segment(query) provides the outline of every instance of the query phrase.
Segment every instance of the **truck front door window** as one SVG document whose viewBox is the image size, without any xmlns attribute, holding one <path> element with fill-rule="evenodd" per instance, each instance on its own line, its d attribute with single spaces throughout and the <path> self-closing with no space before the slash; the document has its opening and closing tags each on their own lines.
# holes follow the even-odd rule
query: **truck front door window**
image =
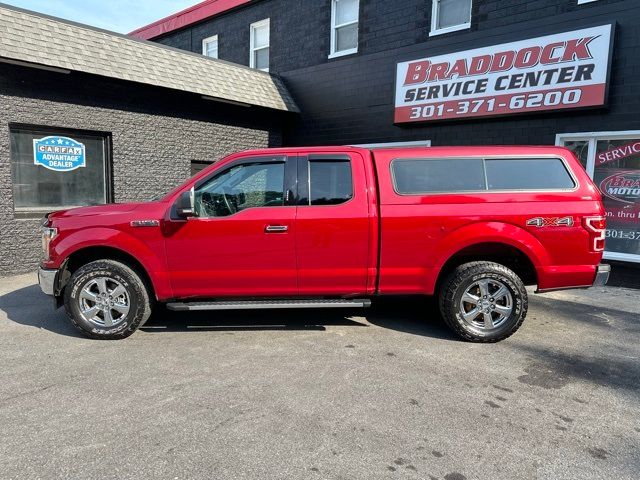
<svg viewBox="0 0 640 480">
<path fill-rule="evenodd" d="M 263 162 L 239 164 L 224 170 L 196 188 L 195 193 L 195 207 L 197 216 L 203 218 L 230 216 L 247 208 L 284 206 L 284 182 L 285 162 L 281 162 Z"/>
</svg>

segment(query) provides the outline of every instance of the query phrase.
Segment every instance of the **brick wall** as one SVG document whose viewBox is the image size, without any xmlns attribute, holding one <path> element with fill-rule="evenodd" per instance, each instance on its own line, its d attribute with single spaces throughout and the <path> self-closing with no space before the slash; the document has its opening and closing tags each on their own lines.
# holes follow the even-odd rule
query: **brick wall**
<svg viewBox="0 0 640 480">
<path fill-rule="evenodd" d="M 157 41 L 200 53 L 202 38 L 219 34 L 220 58 L 247 65 L 249 57 L 249 24 L 267 17 L 271 18 L 271 71 L 281 75 L 302 110 L 302 117 L 292 117 L 284 132 L 284 145 L 371 143 L 391 141 L 432 140 L 432 145 L 471 144 L 553 144 L 557 133 L 569 132 L 640 129 L 640 54 L 640 10 L 638 0 L 599 0 L 579 6 L 576 0 L 473 0 L 471 29 L 430 37 L 431 0 L 360 0 L 359 54 L 328 60 L 329 44 L 330 0 L 262 0 L 168 35 Z M 438 122 L 408 126 L 393 126 L 394 73 L 397 62 L 549 34 L 610 22 L 617 22 L 613 64 L 608 108 L 495 118 Z"/>
<path fill-rule="evenodd" d="M 472 24 L 469 30 L 430 38 L 432 0 L 360 0 L 359 56 L 391 51 L 416 44 L 430 44 L 454 43 L 474 32 L 480 32 L 482 38 L 496 35 L 495 29 L 505 29 L 501 32 L 519 32 L 533 20 L 554 21 L 558 15 L 575 13 L 571 18 L 598 17 L 604 12 L 637 10 L 637 0 L 599 0 L 588 4 L 578 5 L 577 0 L 472 0 Z M 220 59 L 249 66 L 249 24 L 267 18 L 271 18 L 271 72 L 280 73 L 323 64 L 329 64 L 345 60 L 328 58 L 330 43 L 329 39 L 331 0 L 256 0 L 249 4 L 153 40 L 173 47 L 198 53 L 202 53 L 202 40 L 218 34 Z"/>
<path fill-rule="evenodd" d="M 636 0 L 612 1 L 601 0 L 577 7 L 569 2 L 524 1 L 508 2 L 503 1 L 483 2 L 478 0 L 474 5 L 475 18 L 486 16 L 486 20 L 478 20 L 471 30 L 431 37 L 426 42 L 349 58 L 327 64 L 315 65 L 281 74 L 303 113 L 300 121 L 286 127 L 284 140 L 287 145 L 369 143 L 431 139 L 433 145 L 508 144 L 554 144 L 556 134 L 572 132 L 640 130 L 640 56 L 637 52 L 640 45 L 640 9 Z M 398 62 L 545 35 L 610 22 L 616 23 L 608 107 L 577 111 L 570 110 L 469 120 L 441 121 L 405 126 L 393 126 L 395 66 Z M 515 8 L 518 4 L 526 10 L 526 15 L 505 16 L 503 9 Z M 490 28 L 485 27 L 484 21 L 489 22 Z"/>
<path fill-rule="evenodd" d="M 46 72 L 3 64 L 0 72 L 0 199 L 0 276 L 33 270 L 40 258 L 39 219 L 18 219 L 14 217 L 10 159 L 9 124 L 13 123 L 111 133 L 113 146 L 113 194 L 115 202 L 144 201 L 168 191 L 189 177 L 191 160 L 212 161 L 239 150 L 281 145 L 281 114 L 261 109 L 236 107 L 199 99 L 198 96 L 121 82 L 115 82 L 75 73 L 68 75 Z"/>
</svg>

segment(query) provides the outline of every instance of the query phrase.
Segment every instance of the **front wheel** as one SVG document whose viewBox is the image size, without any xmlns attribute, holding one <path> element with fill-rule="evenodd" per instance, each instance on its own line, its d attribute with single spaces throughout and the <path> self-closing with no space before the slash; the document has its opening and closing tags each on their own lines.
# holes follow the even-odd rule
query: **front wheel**
<svg viewBox="0 0 640 480">
<path fill-rule="evenodd" d="M 528 306 L 527 292 L 522 281 L 513 271 L 502 265 L 492 262 L 471 262 L 459 266 L 446 278 L 440 291 L 439 304 L 443 319 L 452 330 L 464 339 L 475 342 L 496 342 L 504 339 L 515 333 L 525 319 Z"/>
<path fill-rule="evenodd" d="M 65 289 L 64 297 L 65 309 L 72 323 L 86 336 L 97 339 L 120 339 L 128 337 L 144 324 L 151 314 L 150 296 L 140 276 L 132 269 L 123 263 L 111 260 L 97 260 L 81 267 L 73 273 Z"/>
</svg>

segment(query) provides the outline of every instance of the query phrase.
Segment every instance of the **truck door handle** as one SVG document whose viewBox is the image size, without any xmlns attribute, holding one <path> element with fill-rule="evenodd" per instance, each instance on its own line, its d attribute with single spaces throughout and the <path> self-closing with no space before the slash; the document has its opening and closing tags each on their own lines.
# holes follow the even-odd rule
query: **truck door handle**
<svg viewBox="0 0 640 480">
<path fill-rule="evenodd" d="M 288 226 L 282 225 L 267 225 L 265 229 L 265 233 L 284 233 L 288 231 Z"/>
</svg>

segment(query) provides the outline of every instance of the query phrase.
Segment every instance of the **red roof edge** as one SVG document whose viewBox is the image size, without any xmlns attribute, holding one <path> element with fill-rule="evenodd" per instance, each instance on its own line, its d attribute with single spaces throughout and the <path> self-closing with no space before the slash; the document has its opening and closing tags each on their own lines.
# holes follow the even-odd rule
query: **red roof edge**
<svg viewBox="0 0 640 480">
<path fill-rule="evenodd" d="M 203 20 L 248 3 L 252 0 L 206 0 L 186 9 L 133 31 L 129 35 L 133 37 L 145 40 L 149 40 Z"/>
</svg>

